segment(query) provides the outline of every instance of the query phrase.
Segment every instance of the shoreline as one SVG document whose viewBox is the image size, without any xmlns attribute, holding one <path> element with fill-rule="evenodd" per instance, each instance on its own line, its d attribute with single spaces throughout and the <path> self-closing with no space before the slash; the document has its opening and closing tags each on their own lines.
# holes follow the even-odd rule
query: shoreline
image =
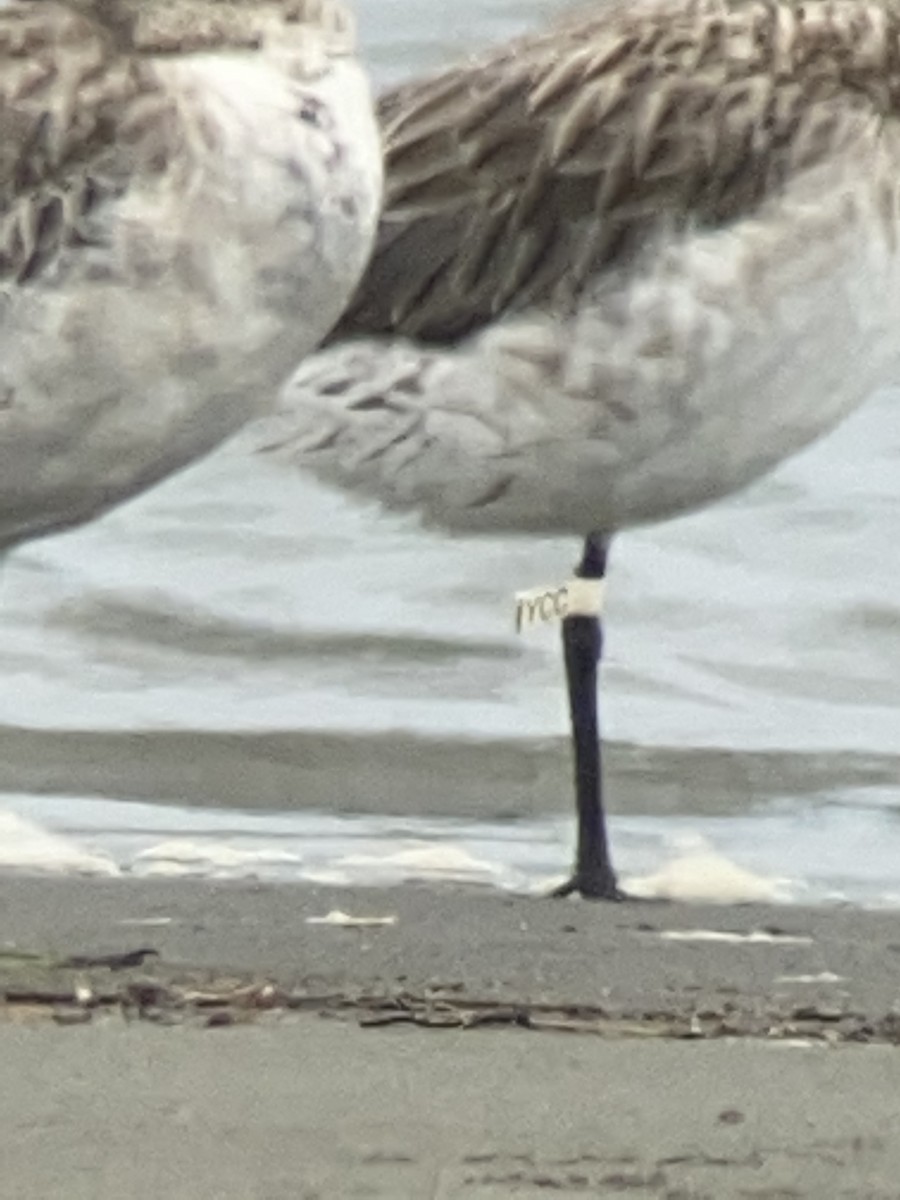
<svg viewBox="0 0 900 1200">
<path fill-rule="evenodd" d="M 222 987 L 225 1010 L 227 989 L 269 985 L 272 993 L 259 1010 L 330 1011 L 408 1023 L 563 1025 L 615 1037 L 625 1034 L 699 1038 L 806 1038 L 831 1042 L 900 1042 L 900 942 L 895 913 L 846 908 L 805 908 L 757 904 L 719 906 L 647 901 L 613 905 L 537 899 L 451 885 L 353 888 L 229 881 L 42 878 L 0 876 L 3 945 L 0 951 L 0 989 L 7 997 L 7 1017 L 20 992 L 34 993 L 28 1003 L 40 1011 L 39 992 L 63 997 L 81 987 L 113 998 L 85 1015 L 100 1017 L 116 1006 L 115 994 L 138 980 L 172 992 L 163 1007 L 195 1015 L 175 998 L 181 989 Z M 78 963 L 79 958 L 150 952 L 126 971 Z M 359 925 L 329 924 L 334 912 L 361 919 Z"/>
</svg>

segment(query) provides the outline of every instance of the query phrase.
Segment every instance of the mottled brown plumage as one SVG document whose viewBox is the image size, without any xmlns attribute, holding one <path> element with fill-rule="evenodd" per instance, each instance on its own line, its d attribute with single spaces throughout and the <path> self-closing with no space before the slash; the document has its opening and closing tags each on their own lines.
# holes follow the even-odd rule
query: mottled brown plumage
<svg viewBox="0 0 900 1200">
<path fill-rule="evenodd" d="M 6 285 L 23 283 L 51 265 L 63 246 L 89 237 L 83 224 L 97 200 L 123 187 L 130 173 L 129 158 L 135 153 L 137 138 L 131 124 L 139 96 L 158 113 L 165 100 L 158 87 L 142 75 L 137 63 L 111 51 L 103 30 L 80 14 L 64 7 L 29 5 L 0 9 L 0 77 L 3 89 L 0 104 L 0 278 Z"/>
<path fill-rule="evenodd" d="M 333 0 L 307 0 L 251 5 L 244 0 L 187 3 L 183 0 L 37 0 L 0 7 L 0 280 L 24 280 L 51 262 L 61 247 L 89 237 L 84 222 L 98 201 L 121 192 L 133 176 L 161 176 L 185 149 L 183 131 L 170 96 L 150 64 L 161 53 L 175 54 L 259 47 L 262 31 L 278 19 L 308 30 L 319 52 L 347 54 L 352 47 L 352 32 L 345 9 Z"/>
<path fill-rule="evenodd" d="M 393 332 L 437 342 L 453 340 L 502 314 L 537 304 L 568 308 L 597 274 L 639 250 L 659 224 L 715 227 L 748 213 L 795 174 L 833 154 L 858 133 L 859 115 L 893 117 L 900 101 L 900 18 L 891 6 L 854 0 L 693 0 L 680 4 L 615 0 L 589 19 L 579 17 L 383 95 L 378 106 L 386 143 L 386 197 L 377 252 L 337 335 Z"/>
</svg>

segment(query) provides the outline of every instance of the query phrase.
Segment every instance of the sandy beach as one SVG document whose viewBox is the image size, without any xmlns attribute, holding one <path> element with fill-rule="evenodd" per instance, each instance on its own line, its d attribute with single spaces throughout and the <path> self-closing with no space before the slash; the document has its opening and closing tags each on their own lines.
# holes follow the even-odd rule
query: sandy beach
<svg viewBox="0 0 900 1200">
<path fill-rule="evenodd" d="M 0 880 L 2 922 L 0 1050 L 8 1086 L 0 1090 L 0 1196 L 267 1198 L 467 1198 L 566 1196 L 729 1197 L 898 1197 L 900 1157 L 894 1134 L 900 1090 L 900 938 L 894 913 L 750 906 L 715 908 L 652 903 L 609 906 L 524 899 L 447 887 L 356 890 L 192 882 L 8 878 Z"/>
</svg>

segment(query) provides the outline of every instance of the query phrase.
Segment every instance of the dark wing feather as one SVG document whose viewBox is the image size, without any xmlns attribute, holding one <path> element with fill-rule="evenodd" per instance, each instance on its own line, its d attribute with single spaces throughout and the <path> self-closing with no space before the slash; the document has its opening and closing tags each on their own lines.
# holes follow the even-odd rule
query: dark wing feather
<svg viewBox="0 0 900 1200">
<path fill-rule="evenodd" d="M 853 0 L 748 0 L 658 0 L 649 4 L 621 3 L 588 20 L 575 21 L 496 50 L 480 59 L 383 94 L 378 106 L 386 143 L 387 199 L 372 265 L 334 336 L 393 332 L 436 342 L 454 341 L 503 313 L 540 303 L 568 306 L 598 273 L 640 249 L 661 222 L 712 226 L 750 212 L 790 174 L 834 151 L 853 112 L 891 112 L 900 86 L 900 32 L 897 21 L 878 1 L 865 5 Z M 876 72 L 871 69 L 872 54 L 883 57 Z"/>
<path fill-rule="evenodd" d="M 100 198 L 123 186 L 126 169 L 122 145 L 127 124 L 136 116 L 127 104 L 137 92 L 137 77 L 127 61 L 116 53 L 101 30 L 63 6 L 47 2 L 0 7 L 0 283 L 32 281 L 53 265 L 61 249 L 87 237 L 89 213 Z"/>
</svg>

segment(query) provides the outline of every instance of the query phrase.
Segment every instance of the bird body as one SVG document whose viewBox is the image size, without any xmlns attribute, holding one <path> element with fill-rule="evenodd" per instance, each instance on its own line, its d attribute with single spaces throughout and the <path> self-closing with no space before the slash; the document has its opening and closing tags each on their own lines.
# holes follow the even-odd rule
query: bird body
<svg viewBox="0 0 900 1200">
<path fill-rule="evenodd" d="M 534 533 L 612 531 L 682 513 L 740 489 L 832 427 L 880 385 L 900 379 L 900 15 L 878 0 L 646 0 L 615 5 L 387 94 L 379 103 L 387 150 L 387 196 L 375 255 L 330 349 L 304 363 L 283 396 L 281 420 L 267 434 L 268 448 L 333 482 L 419 514 L 430 525 L 452 530 Z"/>
<path fill-rule="evenodd" d="M 355 59 L 346 16 L 331 0 L 230 1 L 192 0 L 16 0 L 0 9 L 0 546 L 86 521 L 190 462 L 268 407 L 291 368 L 329 331 L 357 282 L 374 238 L 381 184 L 378 138 L 366 82 Z"/>
</svg>

